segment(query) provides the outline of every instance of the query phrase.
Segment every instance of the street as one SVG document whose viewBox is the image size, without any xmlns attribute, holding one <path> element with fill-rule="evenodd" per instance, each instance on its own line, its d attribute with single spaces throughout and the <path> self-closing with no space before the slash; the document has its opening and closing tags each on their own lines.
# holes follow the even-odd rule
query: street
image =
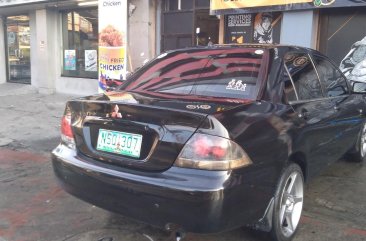
<svg viewBox="0 0 366 241">
<path fill-rule="evenodd" d="M 59 140 L 60 118 L 63 113 L 65 102 L 74 97 L 59 94 L 49 95 L 38 94 L 32 87 L 14 84 L 2 84 L 0 88 L 0 227 L 0 241 L 79 241 L 83 240 L 102 241 L 115 241 L 119 240 L 130 241 L 173 241 L 176 235 L 104 210 L 79 200 L 64 192 L 58 185 L 53 173 L 50 158 L 50 151 L 58 145 Z M 321 175 L 307 183 L 305 194 L 305 205 L 298 232 L 294 241 L 339 240 L 359 241 L 366 240 L 366 167 L 363 163 L 354 163 L 341 159 L 325 170 Z M 272 240 L 263 234 L 246 229 L 238 229 L 223 233 L 206 235 L 188 234 L 184 240 L 191 241 L 249 241 Z"/>
</svg>

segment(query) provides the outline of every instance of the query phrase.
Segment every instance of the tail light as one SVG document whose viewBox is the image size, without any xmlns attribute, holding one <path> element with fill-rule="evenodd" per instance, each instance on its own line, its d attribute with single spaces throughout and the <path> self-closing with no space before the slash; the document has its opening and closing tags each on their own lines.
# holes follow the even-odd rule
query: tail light
<svg viewBox="0 0 366 241">
<path fill-rule="evenodd" d="M 232 141 L 228 139 L 216 136 L 195 133 L 192 137 L 185 145 L 183 149 L 175 162 L 175 166 L 188 168 L 212 170 L 229 170 L 250 165 L 252 162 L 251 160 L 245 152 L 239 145 Z"/>
<path fill-rule="evenodd" d="M 61 124 L 61 139 L 63 143 L 71 148 L 75 149 L 75 144 L 74 137 L 71 125 L 71 114 L 67 113 L 62 117 Z"/>
</svg>

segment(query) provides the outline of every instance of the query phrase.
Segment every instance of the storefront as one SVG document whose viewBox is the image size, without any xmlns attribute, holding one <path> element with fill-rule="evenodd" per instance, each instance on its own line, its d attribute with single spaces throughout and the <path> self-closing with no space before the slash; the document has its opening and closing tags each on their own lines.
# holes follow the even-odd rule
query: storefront
<svg viewBox="0 0 366 241">
<path fill-rule="evenodd" d="M 266 0 L 250 1 L 240 0 L 234 1 L 218 0 L 128 0 L 128 44 L 127 49 L 128 71 L 132 71 L 148 60 L 166 50 L 202 45 L 229 43 L 274 43 L 298 45 L 317 49 L 328 55 L 339 65 L 345 59 L 344 66 L 356 65 L 365 56 L 366 14 L 366 0 Z M 97 58 L 98 30 L 98 12 L 97 1 L 55 0 L 5 0 L 0 2 L 0 83 L 10 82 L 30 84 L 45 93 L 59 92 L 74 94 L 91 94 L 97 92 L 98 86 Z M 357 57 L 351 58 L 353 53 L 357 53 Z"/>
<path fill-rule="evenodd" d="M 98 1 L 86 0 L 55 1 L 27 0 L 8 0 L 0 2 L 0 83 L 10 82 L 14 83 L 32 84 L 40 93 L 50 93 L 57 92 L 73 94 L 93 94 L 98 92 Z M 128 70 L 130 71 L 142 65 L 145 60 L 153 58 L 160 50 L 160 46 L 156 45 L 160 35 L 157 25 L 157 19 L 160 23 L 160 16 L 156 15 L 161 4 L 158 0 L 128 0 L 129 11 L 128 22 L 129 27 L 128 38 Z"/>
<path fill-rule="evenodd" d="M 274 0 L 248 1 L 240 0 L 236 1 L 216 0 L 211 0 L 211 14 L 224 16 L 224 26 L 220 31 L 225 36 L 224 43 L 275 43 L 296 45 L 314 48 L 326 54 L 338 65 L 344 68 L 357 65 L 362 60 L 366 59 L 366 0 Z M 351 55 L 355 55 L 354 59 Z"/>
<path fill-rule="evenodd" d="M 219 16 L 214 15 L 210 15 L 210 0 L 164 0 L 162 7 L 162 34 L 161 49 L 164 51 L 174 49 L 194 46 L 198 45 L 219 44 L 219 27 L 220 21 Z"/>
<path fill-rule="evenodd" d="M 252 1 L 235 1 L 213 0 L 211 4 L 211 14 L 219 14 L 224 16 L 224 27 L 220 30 L 224 32 L 224 43 L 236 43 L 240 44 L 245 43 L 283 43 L 296 44 L 309 47 L 314 47 L 314 39 L 316 39 L 316 34 L 317 30 L 314 23 L 317 21 L 317 12 L 308 8 L 311 4 L 312 0 L 278 0 L 274 1 L 270 0 Z M 302 33 L 299 32 L 298 26 L 302 26 Z M 296 26 L 292 25 L 296 22 Z"/>
<path fill-rule="evenodd" d="M 342 70 L 348 77 L 352 79 L 351 74 L 352 76 L 351 70 L 353 70 L 355 66 L 360 65 L 362 61 L 366 60 L 366 6 L 356 8 L 352 7 L 344 9 L 325 9 L 320 11 L 320 27 L 319 46 L 319 50 L 327 55 L 335 61 L 340 66 Z M 365 81 L 366 83 L 366 76 L 363 76 L 356 80 Z"/>
</svg>

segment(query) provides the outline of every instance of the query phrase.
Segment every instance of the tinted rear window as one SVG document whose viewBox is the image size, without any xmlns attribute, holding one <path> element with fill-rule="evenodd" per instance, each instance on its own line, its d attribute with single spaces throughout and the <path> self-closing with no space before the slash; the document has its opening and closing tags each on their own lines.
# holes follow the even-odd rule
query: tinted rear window
<svg viewBox="0 0 366 241">
<path fill-rule="evenodd" d="M 263 57 L 266 50 L 256 49 L 232 48 L 234 49 L 212 49 L 206 50 L 198 49 L 166 53 L 161 55 L 138 71 L 122 86 L 122 89 L 135 92 L 145 92 L 166 93 L 180 95 L 190 95 L 231 98 L 248 99 L 256 99 L 260 86 L 260 74 L 264 64 Z"/>
</svg>

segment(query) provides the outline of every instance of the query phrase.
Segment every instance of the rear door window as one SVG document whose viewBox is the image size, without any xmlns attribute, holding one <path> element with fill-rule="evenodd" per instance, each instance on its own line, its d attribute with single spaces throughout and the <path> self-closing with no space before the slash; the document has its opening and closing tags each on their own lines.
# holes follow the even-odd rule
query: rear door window
<svg viewBox="0 0 366 241">
<path fill-rule="evenodd" d="M 247 99 L 256 99 L 262 82 L 263 69 L 266 64 L 264 56 L 267 50 L 251 48 L 250 49 L 240 48 L 233 48 L 229 49 L 197 49 L 165 53 L 138 71 L 120 88 L 128 91 L 158 93 L 162 94 L 189 95 L 217 97 Z"/>
<path fill-rule="evenodd" d="M 316 71 L 311 61 L 310 57 L 307 53 L 299 52 L 290 52 L 285 55 L 285 66 L 287 69 L 285 75 L 290 75 L 296 90 L 289 91 L 291 86 L 287 82 L 288 98 L 289 100 L 293 100 L 296 93 L 299 100 L 308 100 L 320 98 L 324 97 L 319 79 Z"/>
<path fill-rule="evenodd" d="M 286 78 L 284 82 L 284 93 L 286 98 L 285 101 L 287 103 L 291 101 L 294 101 L 298 100 L 297 94 L 293 84 L 291 80 L 287 77 L 287 73 L 286 76 Z"/>
<path fill-rule="evenodd" d="M 347 95 L 349 92 L 347 83 L 345 78 L 338 68 L 331 63 L 330 61 L 323 57 L 319 55 L 314 55 L 313 57 L 315 65 L 319 75 L 319 77 L 323 86 L 325 91 L 325 95 L 328 97 L 334 97 L 338 96 Z"/>
</svg>

